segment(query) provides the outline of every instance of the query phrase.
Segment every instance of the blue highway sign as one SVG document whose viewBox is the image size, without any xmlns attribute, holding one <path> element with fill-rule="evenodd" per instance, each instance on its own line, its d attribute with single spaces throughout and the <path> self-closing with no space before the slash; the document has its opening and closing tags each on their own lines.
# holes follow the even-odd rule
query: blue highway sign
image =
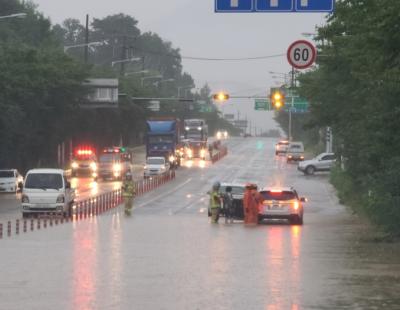
<svg viewBox="0 0 400 310">
<path fill-rule="evenodd" d="M 334 8 L 335 0 L 215 0 L 215 12 L 220 13 L 234 13 L 267 12 L 333 12 Z"/>
<path fill-rule="evenodd" d="M 293 0 L 256 0 L 256 4 L 255 7 L 256 11 L 261 12 L 291 12 L 295 9 L 294 8 Z"/>
<path fill-rule="evenodd" d="M 334 0 L 296 0 L 295 7 L 295 11 L 300 12 L 332 12 L 334 9 Z"/>
<path fill-rule="evenodd" d="M 215 11 L 218 12 L 252 12 L 254 9 L 253 4 L 254 0 L 216 0 L 215 5 Z"/>
</svg>

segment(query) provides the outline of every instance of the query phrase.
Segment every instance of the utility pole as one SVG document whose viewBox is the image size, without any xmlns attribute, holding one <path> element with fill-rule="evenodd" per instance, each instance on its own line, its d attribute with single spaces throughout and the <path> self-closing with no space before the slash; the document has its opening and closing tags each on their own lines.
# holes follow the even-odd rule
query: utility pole
<svg viewBox="0 0 400 310">
<path fill-rule="evenodd" d="M 86 17 L 86 22 L 85 35 L 85 39 L 84 56 L 84 61 L 86 65 L 88 62 L 88 58 L 89 40 L 89 14 L 87 14 Z"/>
<path fill-rule="evenodd" d="M 123 60 L 127 59 L 127 55 L 126 51 L 127 51 L 126 43 L 127 37 L 125 36 L 123 36 L 123 42 L 121 54 L 121 60 Z M 125 72 L 125 63 L 123 62 L 121 62 L 120 72 L 120 76 L 123 76 Z"/>
<path fill-rule="evenodd" d="M 292 141 L 292 110 L 294 106 L 294 97 L 295 79 L 295 72 L 294 67 L 292 67 L 291 76 L 291 92 L 290 90 L 291 96 L 291 104 L 289 108 L 289 127 L 288 129 L 289 141 Z"/>
</svg>

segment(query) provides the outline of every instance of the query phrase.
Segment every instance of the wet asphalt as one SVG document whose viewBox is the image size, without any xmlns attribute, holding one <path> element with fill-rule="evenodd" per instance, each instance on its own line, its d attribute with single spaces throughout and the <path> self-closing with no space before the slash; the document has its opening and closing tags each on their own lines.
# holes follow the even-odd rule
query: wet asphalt
<svg viewBox="0 0 400 310">
<path fill-rule="evenodd" d="M 288 165 L 283 157 L 274 157 L 274 139 L 258 138 L 240 139 L 228 140 L 229 155 L 214 165 L 200 161 L 186 162 L 174 181 L 137 199 L 132 216 L 126 218 L 121 207 L 103 215 L 85 220 L 0 240 L 0 309 L 212 309 L 291 309 L 400 309 L 400 244 L 374 243 L 374 230 L 361 219 L 339 204 L 334 191 L 330 185 L 328 173 L 307 177 L 297 171 L 295 165 Z M 269 185 L 295 186 L 300 195 L 310 199 L 305 206 L 304 226 L 292 226 L 283 221 L 272 221 L 256 227 L 244 227 L 242 223 L 225 224 L 223 220 L 217 225 L 212 225 L 207 217 L 207 191 L 215 180 L 236 183 L 255 182 L 261 187 Z"/>
</svg>

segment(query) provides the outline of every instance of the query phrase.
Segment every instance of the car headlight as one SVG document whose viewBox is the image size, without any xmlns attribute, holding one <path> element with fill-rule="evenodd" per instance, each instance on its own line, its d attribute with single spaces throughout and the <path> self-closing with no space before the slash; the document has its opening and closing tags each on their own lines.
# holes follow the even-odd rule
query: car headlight
<svg viewBox="0 0 400 310">
<path fill-rule="evenodd" d="M 203 129 L 200 127 L 196 128 L 200 131 Z"/>
<path fill-rule="evenodd" d="M 174 162 L 175 160 L 175 158 L 172 154 L 169 158 L 170 163 L 171 162 Z"/>
<path fill-rule="evenodd" d="M 190 127 L 185 127 L 185 129 L 186 131 L 190 130 Z"/>
<path fill-rule="evenodd" d="M 206 152 L 207 151 L 203 149 L 200 151 L 201 157 L 205 156 Z"/>
<path fill-rule="evenodd" d="M 78 163 L 74 162 L 73 161 L 71 165 L 72 169 L 77 169 L 79 167 Z"/>
<path fill-rule="evenodd" d="M 121 164 L 114 164 L 113 168 L 114 172 L 120 172 L 122 167 L 121 168 Z"/>
<path fill-rule="evenodd" d="M 97 169 L 97 164 L 94 162 L 93 161 L 90 165 L 91 169 L 94 171 L 98 170 Z"/>
<path fill-rule="evenodd" d="M 147 169 L 147 167 L 148 166 L 144 165 L 144 169 Z"/>
<path fill-rule="evenodd" d="M 165 170 L 166 169 L 163 165 L 161 168 L 161 170 Z"/>
<path fill-rule="evenodd" d="M 27 195 L 22 195 L 21 201 L 23 202 L 21 203 L 29 203 L 29 199 Z"/>
<path fill-rule="evenodd" d="M 58 196 L 56 202 L 57 203 L 64 203 L 65 201 L 65 196 L 62 194 Z"/>
</svg>

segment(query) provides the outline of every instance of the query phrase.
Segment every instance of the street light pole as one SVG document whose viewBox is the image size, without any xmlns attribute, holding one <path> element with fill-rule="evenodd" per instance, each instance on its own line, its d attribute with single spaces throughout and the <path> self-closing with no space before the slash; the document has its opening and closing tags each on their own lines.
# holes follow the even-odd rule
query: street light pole
<svg viewBox="0 0 400 310">
<path fill-rule="evenodd" d="M 292 141 L 292 110 L 294 106 L 294 96 L 295 78 L 295 72 L 294 67 L 292 67 L 291 76 L 291 105 L 289 108 L 289 122 L 288 129 L 289 141 Z"/>
</svg>

